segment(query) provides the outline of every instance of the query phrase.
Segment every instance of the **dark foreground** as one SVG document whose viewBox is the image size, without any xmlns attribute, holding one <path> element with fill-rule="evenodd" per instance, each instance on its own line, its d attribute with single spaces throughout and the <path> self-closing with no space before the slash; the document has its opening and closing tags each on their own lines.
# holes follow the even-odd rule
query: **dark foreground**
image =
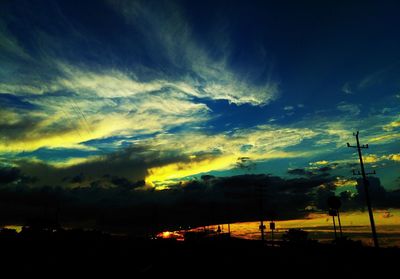
<svg viewBox="0 0 400 279">
<path fill-rule="evenodd" d="M 14 277 L 20 275 L 31 277 L 35 275 L 56 278 L 63 276 L 90 276 L 89 278 L 101 275 L 113 278 L 129 278 L 148 277 L 153 275 L 171 277 L 228 276 L 236 275 L 245 279 L 253 276 L 275 278 L 291 276 L 297 278 L 397 278 L 400 264 L 400 249 L 394 248 L 377 249 L 357 246 L 322 245 L 314 242 L 286 244 L 281 247 L 264 247 L 261 242 L 226 238 L 216 239 L 199 239 L 181 242 L 173 240 L 151 240 L 122 237 L 113 237 L 94 232 L 82 234 L 54 235 L 4 236 L 0 238 L 0 253 L 1 275 L 10 274 Z"/>
</svg>

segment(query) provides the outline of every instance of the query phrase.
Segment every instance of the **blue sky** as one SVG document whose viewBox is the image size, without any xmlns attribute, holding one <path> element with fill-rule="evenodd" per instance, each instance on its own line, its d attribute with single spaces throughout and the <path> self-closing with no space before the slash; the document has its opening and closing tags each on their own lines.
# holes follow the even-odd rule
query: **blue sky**
<svg viewBox="0 0 400 279">
<path fill-rule="evenodd" d="M 2 1 L 0 15 L 0 164 L 19 168 L 28 175 L 38 177 L 35 183 L 68 186 L 65 177 L 84 174 L 83 187 L 106 174 L 120 176 L 132 181 L 145 180 L 147 186 L 163 189 L 180 181 L 193 180 L 205 174 L 224 176 L 253 173 L 267 173 L 284 177 L 297 177 L 287 172 L 296 169 L 312 172 L 324 166 L 329 167 L 329 174 L 337 179 L 337 187 L 351 188 L 355 181 L 350 171 L 357 168 L 356 151 L 346 147 L 346 142 L 355 143 L 353 132 L 359 130 L 361 141 L 370 145 L 365 155 L 367 169 L 375 169 L 384 187 L 390 191 L 399 187 L 400 154 L 400 52 L 398 5 L 395 1 L 204 1 Z M 239 157 L 249 157 L 253 168 L 238 168 Z"/>
</svg>

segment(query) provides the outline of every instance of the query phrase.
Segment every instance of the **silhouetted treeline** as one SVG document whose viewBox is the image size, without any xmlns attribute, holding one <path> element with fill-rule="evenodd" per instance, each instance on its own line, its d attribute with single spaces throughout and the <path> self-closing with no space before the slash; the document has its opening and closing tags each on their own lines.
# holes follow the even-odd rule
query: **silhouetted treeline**
<svg viewBox="0 0 400 279">
<path fill-rule="evenodd" d="M 93 276 L 106 275 L 114 278 L 122 276 L 145 277 L 154 275 L 179 277 L 216 275 L 221 276 L 257 276 L 266 274 L 283 277 L 290 276 L 313 278 L 369 278 L 374 275 L 384 276 L 396 271 L 397 261 L 400 255 L 400 249 L 377 249 L 353 245 L 325 245 L 308 239 L 306 232 L 299 230 L 289 230 L 286 234 L 284 244 L 275 247 L 262 245 L 261 241 L 243 240 L 232 238 L 213 238 L 201 237 L 182 242 L 171 239 L 150 239 L 125 236 L 114 236 L 97 231 L 32 229 L 27 227 L 17 235 L 13 230 L 3 229 L 0 234 L 0 244 L 2 251 L 0 258 L 2 273 L 15 272 L 19 275 L 31 276 L 54 276 L 61 273 L 65 276 Z"/>
</svg>

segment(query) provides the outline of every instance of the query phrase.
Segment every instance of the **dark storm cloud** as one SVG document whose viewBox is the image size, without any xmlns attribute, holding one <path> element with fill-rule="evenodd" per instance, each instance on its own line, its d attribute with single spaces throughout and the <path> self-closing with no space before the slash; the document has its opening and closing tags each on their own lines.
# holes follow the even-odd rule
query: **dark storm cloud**
<svg viewBox="0 0 400 279">
<path fill-rule="evenodd" d="M 400 203 L 400 197 L 398 194 L 398 190 L 387 191 L 383 186 L 379 178 L 378 177 L 370 176 L 368 179 L 368 189 L 371 201 L 374 207 L 398 207 Z M 360 178 L 358 178 L 356 188 L 358 194 L 357 199 L 361 205 L 365 206 L 365 190 L 363 180 Z"/>
<path fill-rule="evenodd" d="M 120 177 L 112 176 L 111 178 L 111 182 L 115 185 L 119 187 L 121 187 L 129 189 L 134 189 L 138 187 L 142 187 L 145 186 L 145 182 L 144 180 L 140 180 L 136 182 L 132 182 L 125 178 L 124 177 Z"/>
<path fill-rule="evenodd" d="M 290 169 L 286 172 L 293 175 L 306 175 L 310 176 L 314 174 L 312 173 L 314 172 L 308 171 L 305 169 L 301 168 L 298 168 L 294 169 Z"/>
<path fill-rule="evenodd" d="M 319 168 L 318 171 L 321 172 L 327 172 L 332 170 L 332 167 L 328 166 L 326 166 Z"/>
<path fill-rule="evenodd" d="M 330 172 L 335 169 L 338 168 L 339 165 L 335 163 L 332 164 L 319 167 L 299 168 L 290 169 L 286 172 L 291 175 L 313 177 L 311 176 L 317 177 L 315 176 L 324 177 L 328 177 L 332 174 Z"/>
<path fill-rule="evenodd" d="M 151 228 L 155 225 L 162 227 L 184 224 L 199 225 L 208 223 L 247 220 L 256 220 L 261 214 L 270 218 L 279 219 L 290 219 L 304 216 L 304 208 L 313 202 L 313 190 L 325 181 L 308 179 L 287 179 L 264 175 L 248 175 L 228 177 L 218 177 L 208 176 L 201 179 L 174 185 L 169 190 L 157 191 L 153 189 L 137 190 L 144 185 L 143 181 L 131 182 L 125 178 L 107 175 L 100 179 L 91 182 L 89 186 L 73 188 L 52 187 L 46 186 L 34 187 L 23 186 L 2 188 L 0 195 L 1 207 L 4 209 L 1 222 L 22 222 L 27 218 L 41 217 L 44 207 L 49 212 L 61 211 L 61 222 L 78 224 L 90 220 L 98 225 L 108 229 L 123 227 L 130 229 L 137 227 L 144 227 Z M 264 211 L 259 212 L 260 197 L 263 197 Z"/>
<path fill-rule="evenodd" d="M 329 179 L 311 178 L 287 179 L 275 176 L 261 175 L 243 175 L 221 178 L 217 178 L 205 183 L 206 189 L 211 192 L 210 199 L 218 197 L 225 201 L 228 204 L 234 205 L 233 212 L 238 208 L 242 208 L 242 212 L 236 215 L 241 216 L 242 220 L 249 219 L 255 219 L 260 216 L 260 202 L 262 197 L 264 212 L 261 214 L 269 218 L 280 219 L 288 219 L 304 217 L 306 207 L 315 203 L 315 191 L 319 186 L 332 180 L 332 178 Z M 191 183 L 196 185 L 196 190 L 202 189 L 199 182 L 196 181 Z"/>
<path fill-rule="evenodd" d="M 36 185 L 52 185 L 56 186 L 61 185 L 67 187 L 73 184 L 82 186 L 86 186 L 100 177 L 111 174 L 116 177 L 123 177 L 135 181 L 144 179 L 147 174 L 147 169 L 150 165 L 161 163 L 156 161 L 156 158 L 151 159 L 148 157 L 149 162 L 145 162 L 145 158 L 131 149 L 115 154 L 101 156 L 89 161 L 71 166 L 63 167 L 56 167 L 52 165 L 41 162 L 26 160 L 19 160 L 14 162 L 26 173 L 34 173 L 39 179 Z"/>
<path fill-rule="evenodd" d="M 34 186 L 40 186 L 49 185 L 53 186 L 74 187 L 85 187 L 91 185 L 110 185 L 137 188 L 135 187 L 144 186 L 144 180 L 148 175 L 149 169 L 175 163 L 179 163 L 183 164 L 193 162 L 193 159 L 180 151 L 173 148 L 170 150 L 155 149 L 151 144 L 140 143 L 118 151 L 113 153 L 100 156 L 95 156 L 82 163 L 77 163 L 70 166 L 66 165 L 49 164 L 43 161 L 24 159 L 17 159 L 13 160 L 13 164 L 17 166 L 22 172 L 28 175 L 37 177 Z M 196 155 L 196 160 L 200 161 L 212 158 L 219 155 L 212 152 L 202 152 Z"/>
<path fill-rule="evenodd" d="M 33 183 L 37 181 L 37 178 L 23 174 L 19 168 L 13 167 L 1 167 L 0 165 L 0 186 L 5 185 L 10 185 L 10 184 L 14 185 L 30 183 Z"/>
<path fill-rule="evenodd" d="M 382 185 L 380 180 L 378 177 L 370 176 L 368 179 L 368 189 L 371 202 L 373 208 L 385 209 L 390 208 L 399 208 L 400 202 L 400 192 L 399 188 L 392 190 L 388 190 Z M 365 189 L 361 178 L 357 178 L 356 192 L 350 191 L 349 190 L 341 192 L 339 195 L 342 202 L 342 208 L 345 210 L 366 209 Z"/>
<path fill-rule="evenodd" d="M 84 175 L 81 173 L 71 178 L 70 181 L 72 183 L 82 183 L 84 180 Z M 64 178 L 63 180 L 65 180 Z"/>
<path fill-rule="evenodd" d="M 0 185 L 2 184 L 6 184 L 11 183 L 17 181 L 21 178 L 21 173 L 19 169 L 15 168 L 0 168 Z"/>
</svg>

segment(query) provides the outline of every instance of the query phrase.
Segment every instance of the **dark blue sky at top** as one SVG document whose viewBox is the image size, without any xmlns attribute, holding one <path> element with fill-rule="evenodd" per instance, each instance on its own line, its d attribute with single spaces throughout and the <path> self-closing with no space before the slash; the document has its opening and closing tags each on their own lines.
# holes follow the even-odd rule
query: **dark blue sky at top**
<svg viewBox="0 0 400 279">
<path fill-rule="evenodd" d="M 400 21 L 397 12 L 399 5 L 396 1 L 255 1 L 241 1 L 204 2 L 188 1 L 185 6 L 200 39 L 208 43 L 213 37 L 213 23 L 225 20 L 228 31 L 233 33 L 234 49 L 230 63 L 238 73 L 255 67 L 257 71 L 253 72 L 255 82 L 271 73 L 280 82 L 281 96 L 271 106 L 259 108 L 243 105 L 233 113 L 231 107 L 224 102 L 212 103 L 209 107 L 227 112 L 224 116 L 233 120 L 253 125 L 284 113 L 281 108 L 287 105 L 305 104 L 305 107 L 298 112 L 295 119 L 315 110 L 326 109 L 340 101 L 354 102 L 365 106 L 397 91 L 399 87 L 399 80 L 395 77 L 400 67 L 400 38 L 397 34 Z M 359 88 L 358 83 L 371 74 L 377 74 L 379 78 L 366 88 Z M 360 90 L 363 95 L 343 94 L 342 88 L 347 81 L 354 91 Z M 269 65 L 265 66 L 258 58 L 260 45 L 264 48 Z M 286 117 L 280 121 L 289 122 L 294 118 Z M 335 110 L 328 111 L 328 116 L 337 114 Z M 226 119 L 218 119 L 225 123 Z"/>
<path fill-rule="evenodd" d="M 244 125 L 253 125 L 281 113 L 279 105 L 307 104 L 300 114 L 322 109 L 343 100 L 365 105 L 397 90 L 400 82 L 395 76 L 400 68 L 400 38 L 397 33 L 400 20 L 398 13 L 399 3 L 395 1 L 177 1 L 193 31 L 195 37 L 215 58 L 222 55 L 217 41 L 222 37 L 229 36 L 232 52 L 229 58 L 229 65 L 236 73 L 246 75 L 256 84 L 263 83 L 268 75 L 279 82 L 280 97 L 272 106 L 256 108 L 243 105 L 234 112 L 225 102 L 210 102 L 209 106 L 217 111 L 230 112 L 227 116 L 235 121 L 242 121 Z M 154 47 L 148 48 L 134 28 L 128 27 L 123 18 L 102 1 L 5 1 L 2 15 L 9 19 L 7 26 L 18 39 L 19 43 L 33 56 L 41 54 L 33 30 L 38 29 L 58 38 L 57 44 L 67 44 L 68 50 L 55 48 L 56 55 L 72 63 L 83 63 L 88 65 L 128 69 L 137 64 L 159 69 L 171 76 L 183 74 L 182 70 L 168 64 Z M 366 77 L 377 73 L 378 79 L 366 89 L 356 85 Z M 362 91 L 362 95 L 343 95 L 342 88 L 347 81 L 354 91 Z M 144 81 L 157 73 L 141 73 L 137 75 Z M 88 38 L 71 35 L 75 29 Z M 149 1 L 151 6 L 157 7 L 159 1 Z M 263 115 L 262 120 L 251 115 Z M 289 116 L 283 121 L 291 121 Z M 261 51 L 264 59 L 260 59 Z"/>
<path fill-rule="evenodd" d="M 232 37 L 234 41 L 234 52 L 231 63 L 240 70 L 247 67 L 252 67 L 259 62 L 257 49 L 262 45 L 273 63 L 273 71 L 277 73 L 283 84 L 293 84 L 294 89 L 312 85 L 324 88 L 328 85 L 340 87 L 343 82 L 350 80 L 359 80 L 377 69 L 398 66 L 396 62 L 400 59 L 400 55 L 397 51 L 400 41 L 397 35 L 400 21 L 397 13 L 398 3 L 393 1 L 324 1 L 235 1 L 234 5 L 231 1 L 213 3 L 188 1 L 187 8 L 195 30 L 199 32 L 199 37 L 208 43 L 207 34 L 212 32 L 215 23 L 225 19 L 228 31 L 233 33 Z M 306 95 L 306 91 L 298 95 Z M 259 65 L 261 73 L 263 66 Z"/>
<path fill-rule="evenodd" d="M 300 103 L 305 102 L 310 106 L 320 108 L 338 100 L 343 84 L 347 82 L 357 83 L 368 75 L 386 69 L 389 73 L 398 70 L 400 61 L 398 28 L 400 21 L 397 12 L 400 5 L 395 1 L 217 1 L 178 1 L 198 41 L 217 57 L 221 55 L 217 45 L 219 38 L 229 33 L 232 51 L 228 63 L 236 73 L 249 75 L 255 83 L 264 81 L 270 72 L 280 84 L 282 93 L 279 100 L 283 103 Z M 42 29 L 68 45 L 68 50 L 60 49 L 58 55 L 68 61 L 129 69 L 132 65 L 139 64 L 163 69 L 170 74 L 179 74 L 179 69 L 175 69 L 160 57 L 156 51 L 149 51 L 132 28 L 128 28 L 121 16 L 100 1 L 15 1 L 5 1 L 5 6 L 11 18 L 8 26 L 19 39 L 19 43 L 34 55 L 38 55 L 40 50 L 35 41 L 35 33 L 30 32 L 35 28 Z M 381 92 L 369 91 L 361 98 L 351 95 L 348 100 L 352 101 L 369 102 L 374 98 L 398 88 L 398 81 L 390 80 L 390 75 L 379 87 Z M 75 28 L 90 39 L 70 37 Z M 261 50 L 266 59 L 259 60 Z M 157 1 L 150 1 L 152 6 L 157 7 Z"/>
<path fill-rule="evenodd" d="M 397 34 L 400 21 L 397 13 L 399 5 L 396 1 L 255 1 L 250 4 L 246 1 L 239 1 L 235 4 L 223 1 L 215 4 L 201 2 L 186 4 L 190 17 L 198 28 L 199 36 L 204 40 L 215 22 L 221 19 L 225 20 L 234 40 L 234 53 L 231 57 L 233 68 L 239 72 L 255 66 L 259 69 L 253 73 L 255 81 L 267 75 L 270 70 L 280 84 L 281 96 L 271 106 L 260 108 L 241 106 L 233 114 L 230 106 L 225 103 L 213 104 L 209 105 L 228 112 L 225 116 L 248 125 L 258 124 L 271 117 L 277 117 L 278 122 L 288 123 L 314 111 L 324 109 L 326 116 L 338 114 L 334 109 L 329 109 L 339 102 L 344 101 L 368 107 L 371 103 L 384 102 L 385 95 L 391 95 L 398 90 L 400 84 L 395 75 L 400 71 L 400 38 Z M 297 106 L 295 104 L 305 104 L 304 108 L 297 111 L 296 116 L 279 118 L 285 112 L 281 109 L 287 105 Z M 266 67 L 257 61 L 260 44 L 264 48 L 270 64 Z M 365 77 L 376 74 L 377 79 L 361 89 L 359 84 Z M 361 94 L 343 94 L 342 87 L 348 82 L 352 90 L 361 92 Z M 365 109 L 361 114 L 368 114 Z"/>
</svg>

